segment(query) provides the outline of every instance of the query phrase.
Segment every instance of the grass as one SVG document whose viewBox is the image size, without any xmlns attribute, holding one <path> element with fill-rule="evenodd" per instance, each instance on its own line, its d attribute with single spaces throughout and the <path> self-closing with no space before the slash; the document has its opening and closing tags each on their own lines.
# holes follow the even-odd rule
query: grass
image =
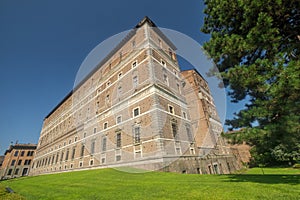
<svg viewBox="0 0 300 200">
<path fill-rule="evenodd" d="M 70 199 L 75 200 L 118 199 L 204 199 L 222 200 L 231 199 L 299 199 L 300 193 L 300 170 L 279 168 L 265 168 L 263 176 L 260 167 L 249 170 L 247 174 L 223 175 L 209 175 L 183 174 L 152 172 L 144 173 L 128 173 L 110 169 L 92 170 L 39 176 L 35 177 L 27 177 L 0 182 L 0 190 L 8 186 L 17 193 L 29 200 L 48 200 Z M 0 192 L 0 200 L 2 199 Z"/>
</svg>

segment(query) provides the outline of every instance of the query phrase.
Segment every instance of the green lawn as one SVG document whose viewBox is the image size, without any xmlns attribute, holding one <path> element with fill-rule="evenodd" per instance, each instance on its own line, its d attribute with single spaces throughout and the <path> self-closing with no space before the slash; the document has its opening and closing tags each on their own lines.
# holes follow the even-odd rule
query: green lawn
<svg viewBox="0 0 300 200">
<path fill-rule="evenodd" d="M 89 200 L 104 199 L 178 199 L 182 200 L 187 199 L 203 199 L 224 200 L 228 199 L 232 200 L 239 199 L 293 199 L 298 200 L 300 196 L 300 170 L 279 168 L 275 168 L 271 169 L 265 168 L 263 176 L 260 168 L 248 170 L 248 174 L 224 175 L 209 175 L 183 174 L 152 172 L 146 173 L 128 173 L 110 169 L 92 170 L 39 176 L 35 177 L 29 177 L 0 182 L 0 191 L 9 186 L 18 194 L 29 200 L 38 200 L 47 199 L 51 200 L 60 199 L 64 200 L 69 199 L 74 200 L 85 199 Z M 0 193 L 0 199 L 8 198 L 8 195 L 4 196 L 4 192 Z M 10 199 L 18 199 L 16 196 Z"/>
</svg>

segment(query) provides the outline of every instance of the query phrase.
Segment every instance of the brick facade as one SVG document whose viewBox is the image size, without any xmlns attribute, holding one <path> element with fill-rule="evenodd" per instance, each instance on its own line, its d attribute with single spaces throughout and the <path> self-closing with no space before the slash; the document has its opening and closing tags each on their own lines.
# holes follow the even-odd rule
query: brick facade
<svg viewBox="0 0 300 200">
<path fill-rule="evenodd" d="M 29 173 L 33 162 L 34 154 L 35 156 L 36 145 L 34 144 L 14 144 L 16 145 L 11 145 L 8 150 L 6 150 L 3 161 L 2 165 L 0 167 L 0 179 L 7 179 L 19 177 L 23 176 L 27 176 Z"/>
<path fill-rule="evenodd" d="M 93 168 L 131 166 L 154 170 L 167 170 L 166 165 L 180 161 L 190 166 L 189 160 L 184 157 L 189 156 L 201 159 L 203 148 L 214 149 L 217 143 L 218 131 L 222 128 L 216 114 L 215 118 L 207 118 L 207 114 L 203 111 L 194 114 L 190 107 L 189 96 L 185 94 L 184 81 L 185 71 L 181 75 L 175 52 L 176 48 L 156 26 L 149 18 L 144 18 L 98 66 L 65 97 L 63 101 L 45 117 L 31 175 Z M 198 108 L 203 109 L 201 98 L 196 100 Z M 170 171 L 185 171 L 180 168 L 170 167 Z M 205 121 L 196 121 L 199 116 L 206 116 Z M 201 130 L 195 131 L 194 124 L 198 124 Z M 211 99 L 211 108 L 215 108 Z M 196 172 L 193 168 L 188 173 Z M 202 129 L 206 131 L 204 135 Z M 209 139 L 205 139 L 207 134 Z"/>
</svg>

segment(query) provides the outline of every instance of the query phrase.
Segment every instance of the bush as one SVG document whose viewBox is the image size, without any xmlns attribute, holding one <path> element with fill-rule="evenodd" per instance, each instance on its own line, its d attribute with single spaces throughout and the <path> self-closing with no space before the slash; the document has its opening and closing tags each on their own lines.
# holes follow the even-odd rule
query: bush
<svg viewBox="0 0 300 200">
<path fill-rule="evenodd" d="M 298 169 L 300 169 L 300 163 L 296 163 L 298 164 L 294 164 L 293 167 L 293 168 Z"/>
</svg>

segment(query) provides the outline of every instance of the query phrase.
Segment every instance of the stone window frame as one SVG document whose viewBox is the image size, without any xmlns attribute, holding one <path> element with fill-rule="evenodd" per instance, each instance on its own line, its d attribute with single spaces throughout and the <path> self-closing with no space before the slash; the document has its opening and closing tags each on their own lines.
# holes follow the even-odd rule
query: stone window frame
<svg viewBox="0 0 300 200">
<path fill-rule="evenodd" d="M 164 67 L 168 66 L 166 65 L 166 61 L 165 60 L 161 58 L 160 60 L 160 64 Z"/>
<path fill-rule="evenodd" d="M 135 68 L 139 65 L 138 60 L 134 60 L 131 65 L 133 67 L 131 68 Z"/>
<path fill-rule="evenodd" d="M 168 105 L 168 112 L 171 114 L 175 115 L 175 110 L 173 105 L 169 104 Z"/>
<path fill-rule="evenodd" d="M 134 75 L 132 78 L 133 88 L 136 88 L 139 84 L 139 79 L 138 75 Z"/>
<path fill-rule="evenodd" d="M 116 118 L 116 124 L 118 124 L 122 123 L 122 115 L 118 115 Z M 120 120 L 121 121 L 118 120 L 119 118 Z"/>
<path fill-rule="evenodd" d="M 107 121 L 103 123 L 103 130 L 104 130 L 108 128 L 108 121 Z"/>
<path fill-rule="evenodd" d="M 95 154 L 95 151 L 96 139 L 92 139 L 91 142 L 90 153 L 91 155 Z"/>
<path fill-rule="evenodd" d="M 187 119 L 187 113 L 184 111 L 182 111 L 182 115 L 184 119 Z"/>
<path fill-rule="evenodd" d="M 140 106 L 136 107 L 132 109 L 132 114 L 133 118 L 138 117 L 141 113 Z M 138 111 L 137 115 L 136 112 L 136 111 Z"/>
<path fill-rule="evenodd" d="M 122 147 L 122 135 L 121 130 L 116 130 L 115 134 L 116 132 L 116 139 L 115 137 L 116 141 L 116 148 L 119 149 Z"/>
<path fill-rule="evenodd" d="M 94 159 L 90 159 L 89 162 L 89 166 L 94 166 Z"/>
<path fill-rule="evenodd" d="M 133 128 L 133 143 L 136 144 L 140 144 L 141 142 L 141 126 L 139 125 L 134 125 Z M 136 131 L 137 129 L 138 131 L 138 132 Z"/>
<path fill-rule="evenodd" d="M 101 150 L 102 152 L 106 152 L 107 150 L 107 137 L 108 136 L 104 135 L 101 140 Z"/>
</svg>

